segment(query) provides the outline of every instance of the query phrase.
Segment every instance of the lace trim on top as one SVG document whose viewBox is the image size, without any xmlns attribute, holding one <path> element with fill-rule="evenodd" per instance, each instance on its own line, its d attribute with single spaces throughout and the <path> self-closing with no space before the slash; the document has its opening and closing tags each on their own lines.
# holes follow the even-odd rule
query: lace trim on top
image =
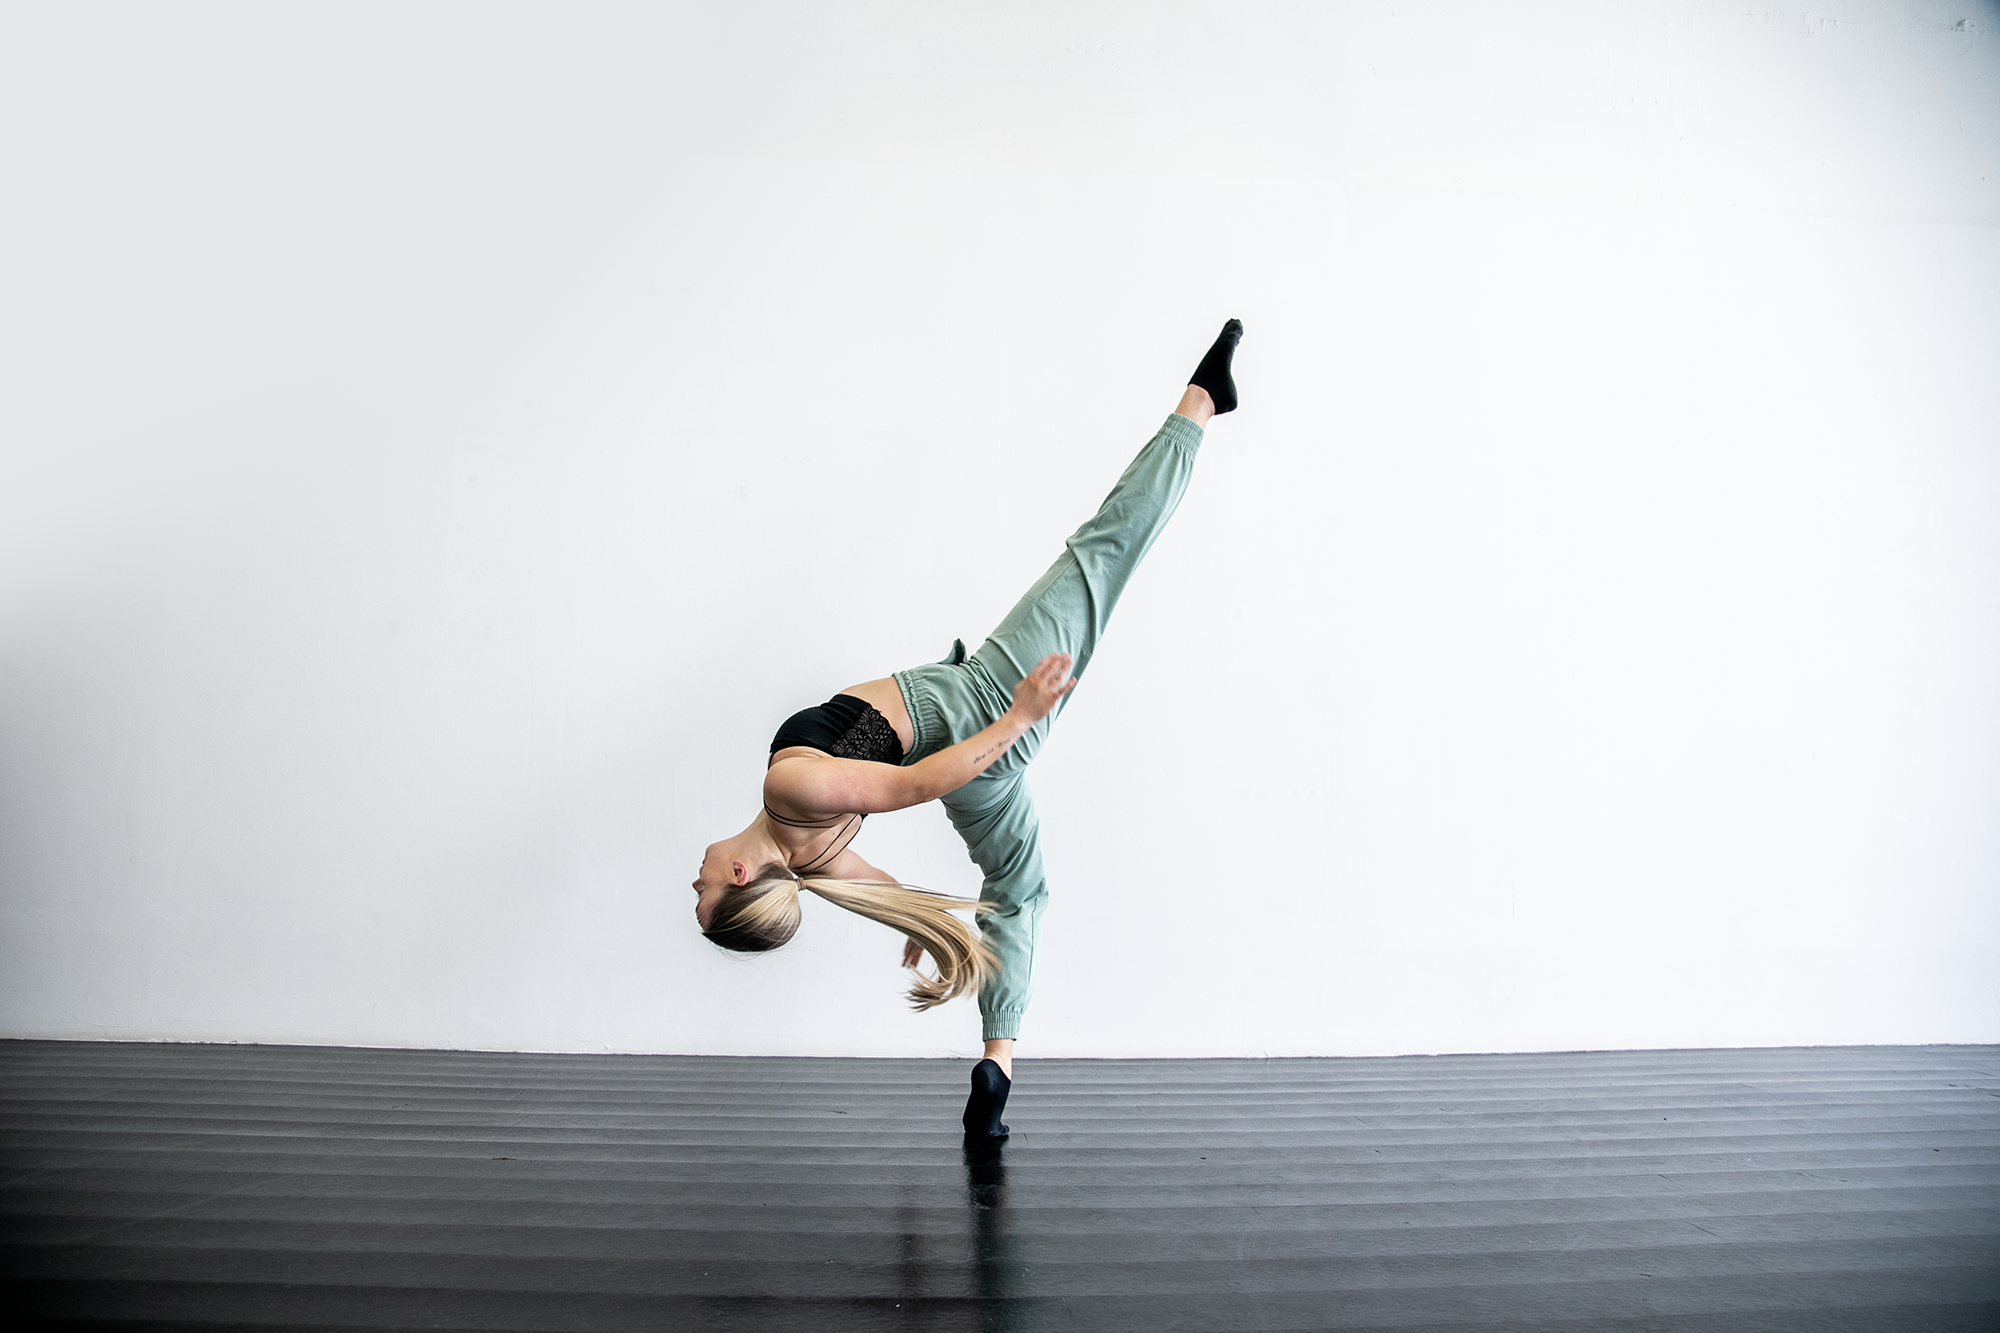
<svg viewBox="0 0 2000 1333">
<path fill-rule="evenodd" d="M 904 756 L 903 748 L 891 724 L 877 709 L 869 705 L 828 752 L 835 757 L 900 765 Z"/>
</svg>

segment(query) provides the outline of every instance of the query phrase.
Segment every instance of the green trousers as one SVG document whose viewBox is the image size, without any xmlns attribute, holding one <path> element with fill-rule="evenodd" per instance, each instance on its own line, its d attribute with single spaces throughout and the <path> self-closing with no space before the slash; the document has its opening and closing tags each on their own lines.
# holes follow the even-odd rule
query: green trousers
<svg viewBox="0 0 2000 1333">
<path fill-rule="evenodd" d="M 1082 678 L 1123 588 L 1175 510 L 1190 477 L 1203 432 L 1192 420 L 1173 414 L 1132 462 L 1095 515 L 1067 540 L 1064 551 L 976 652 L 967 657 L 961 640 L 944 661 L 899 672 L 895 676 L 913 723 L 914 739 L 906 764 L 968 738 L 994 722 L 1011 706 L 1013 687 L 1049 652 L 1069 653 L 1075 675 Z M 1000 960 L 1000 972 L 979 995 L 985 1039 L 1015 1038 L 1032 989 L 1035 954 L 1047 892 L 1035 811 L 1024 773 L 1073 692 L 976 779 L 941 799 L 984 879 L 981 897 L 996 906 L 980 917 L 984 939 Z"/>
</svg>

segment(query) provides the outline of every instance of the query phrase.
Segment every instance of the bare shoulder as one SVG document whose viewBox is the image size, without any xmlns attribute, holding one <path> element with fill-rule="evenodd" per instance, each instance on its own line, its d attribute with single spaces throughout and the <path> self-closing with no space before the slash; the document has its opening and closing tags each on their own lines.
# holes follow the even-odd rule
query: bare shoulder
<svg viewBox="0 0 2000 1333">
<path fill-rule="evenodd" d="M 779 815 L 802 820 L 842 814 L 850 812 L 821 808 L 818 798 L 824 784 L 816 781 L 812 766 L 816 761 L 831 760 L 830 756 L 810 747 L 791 747 L 772 754 L 763 784 L 763 799 L 767 808 Z"/>
</svg>

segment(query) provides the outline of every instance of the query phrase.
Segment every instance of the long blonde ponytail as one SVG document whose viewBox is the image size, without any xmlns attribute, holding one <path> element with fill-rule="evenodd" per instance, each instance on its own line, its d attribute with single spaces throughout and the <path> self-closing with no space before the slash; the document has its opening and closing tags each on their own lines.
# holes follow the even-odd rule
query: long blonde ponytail
<svg viewBox="0 0 2000 1333">
<path fill-rule="evenodd" d="M 993 904 L 948 896 L 897 883 L 818 877 L 794 878 L 781 866 L 771 865 L 748 885 L 728 888 L 713 913 L 706 937 L 725 948 L 756 953 L 780 947 L 794 936 L 802 919 L 797 893 L 804 888 L 841 907 L 881 923 L 915 941 L 933 961 L 938 974 L 934 979 L 918 972 L 908 994 L 913 1007 L 921 1012 L 980 988 L 1000 971 L 998 961 L 971 927 L 952 913 L 956 910 L 990 911 Z"/>
<path fill-rule="evenodd" d="M 1000 971 L 997 959 L 972 928 L 953 913 L 953 909 L 991 910 L 992 904 L 942 895 L 892 882 L 807 877 L 799 881 L 800 886 L 839 906 L 880 922 L 915 941 L 933 961 L 939 975 L 933 979 L 918 972 L 908 995 L 915 1010 L 924 1011 L 979 988 Z"/>
</svg>

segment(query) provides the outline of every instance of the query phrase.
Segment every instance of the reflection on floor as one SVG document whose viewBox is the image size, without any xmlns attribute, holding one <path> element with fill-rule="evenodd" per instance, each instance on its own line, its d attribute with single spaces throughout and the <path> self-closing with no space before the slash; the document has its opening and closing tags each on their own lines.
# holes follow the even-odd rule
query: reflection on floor
<svg viewBox="0 0 2000 1333">
<path fill-rule="evenodd" d="M 1009 1114 L 1014 1140 L 974 1153 L 957 1139 L 965 1062 L 554 1056 L 310 1048 L 0 1042 L 0 1312 L 27 1326 L 549 1329 L 1275 1330 L 1279 1329 L 1990 1330 L 2000 1327 L 2000 1049 L 1965 1047 L 1758 1050 L 1274 1061 L 1022 1061 Z"/>
</svg>

